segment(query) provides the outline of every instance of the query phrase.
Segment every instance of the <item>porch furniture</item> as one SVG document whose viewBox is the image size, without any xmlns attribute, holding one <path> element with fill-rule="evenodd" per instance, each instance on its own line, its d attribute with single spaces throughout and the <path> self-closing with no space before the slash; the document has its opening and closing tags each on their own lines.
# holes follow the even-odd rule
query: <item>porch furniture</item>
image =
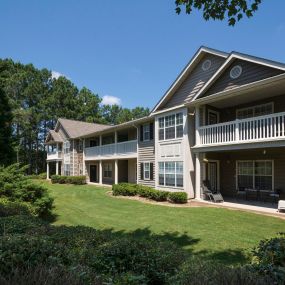
<svg viewBox="0 0 285 285">
<path fill-rule="evenodd" d="M 280 211 L 285 210 L 285 200 L 279 200 L 278 205 L 278 211 Z"/>
<path fill-rule="evenodd" d="M 240 187 L 237 191 L 236 196 L 237 201 L 241 196 L 243 200 L 244 199 L 246 198 L 246 194 L 245 189 L 244 187 Z"/>
<path fill-rule="evenodd" d="M 274 192 L 269 194 L 269 195 L 271 199 L 272 203 L 277 203 L 280 197 L 280 194 L 281 190 L 279 189 L 275 189 L 275 190 Z"/>
<path fill-rule="evenodd" d="M 203 192 L 206 197 L 212 202 L 216 202 L 214 203 L 220 202 L 224 202 L 224 200 L 221 194 L 219 193 L 213 193 L 205 184 L 207 183 L 203 183 Z"/>
</svg>

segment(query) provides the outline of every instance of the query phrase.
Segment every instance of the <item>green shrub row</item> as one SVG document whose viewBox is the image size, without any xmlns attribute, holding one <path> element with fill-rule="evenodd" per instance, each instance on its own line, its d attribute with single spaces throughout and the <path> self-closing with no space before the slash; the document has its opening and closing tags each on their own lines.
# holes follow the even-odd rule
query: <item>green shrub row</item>
<svg viewBox="0 0 285 285">
<path fill-rule="evenodd" d="M 169 200 L 170 202 L 177 203 L 187 203 L 187 193 L 183 192 L 172 192 L 157 190 L 153 188 L 147 186 L 135 184 L 127 183 L 121 183 L 117 184 L 112 185 L 112 191 L 114 196 L 133 196 L 140 195 L 138 196 L 158 201 L 165 201 Z"/>
<path fill-rule="evenodd" d="M 29 175 L 28 178 L 33 179 L 39 179 L 43 180 L 47 178 L 47 173 L 45 172 L 38 174 Z"/>
<path fill-rule="evenodd" d="M 51 178 L 51 182 L 53 183 L 66 184 L 70 184 L 81 185 L 86 184 L 86 176 L 66 176 L 56 175 L 52 175 Z"/>
</svg>

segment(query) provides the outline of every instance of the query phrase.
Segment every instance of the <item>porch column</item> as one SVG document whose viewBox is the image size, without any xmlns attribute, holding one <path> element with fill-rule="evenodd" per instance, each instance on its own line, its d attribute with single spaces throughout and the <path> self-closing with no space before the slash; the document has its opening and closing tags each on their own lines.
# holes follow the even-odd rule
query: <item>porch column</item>
<svg viewBox="0 0 285 285">
<path fill-rule="evenodd" d="M 59 161 L 56 161 L 56 175 L 60 174 L 59 173 Z"/>
<path fill-rule="evenodd" d="M 116 158 L 115 163 L 115 184 L 118 184 L 118 161 Z"/>
<path fill-rule="evenodd" d="M 195 131 L 196 145 L 199 145 L 200 143 L 199 126 L 200 128 L 200 108 L 201 107 L 197 106 L 195 108 Z"/>
<path fill-rule="evenodd" d="M 102 179 L 103 177 L 102 164 L 102 160 L 100 160 L 99 163 L 99 184 L 103 184 L 102 180 L 103 181 Z"/>
<path fill-rule="evenodd" d="M 84 177 L 86 174 L 85 159 L 85 137 L 83 140 L 83 160 L 82 165 L 83 163 L 82 168 L 83 173 Z"/>
<path fill-rule="evenodd" d="M 195 164 L 195 197 L 196 199 L 200 200 L 202 199 L 201 196 L 201 157 L 199 153 L 196 153 Z"/>
<path fill-rule="evenodd" d="M 47 170 L 46 168 L 47 175 L 47 179 L 49 179 L 49 162 L 47 162 Z"/>
<path fill-rule="evenodd" d="M 116 130 L 114 135 L 115 149 L 115 153 L 117 153 L 117 145 L 118 137 L 117 132 Z"/>
</svg>

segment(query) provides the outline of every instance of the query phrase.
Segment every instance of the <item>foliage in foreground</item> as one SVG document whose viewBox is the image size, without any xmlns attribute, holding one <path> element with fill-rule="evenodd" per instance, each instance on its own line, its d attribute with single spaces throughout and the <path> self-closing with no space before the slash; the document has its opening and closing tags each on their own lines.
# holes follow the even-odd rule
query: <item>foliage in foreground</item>
<svg viewBox="0 0 285 285">
<path fill-rule="evenodd" d="M 69 184 L 82 185 L 86 184 L 86 176 L 68 176 L 56 175 L 52 175 L 51 177 L 51 181 L 54 185 L 54 183 L 65 184 Z"/>
<path fill-rule="evenodd" d="M 19 214 L 28 213 L 42 217 L 46 217 L 50 215 L 53 203 L 53 199 L 49 196 L 47 190 L 44 186 L 34 183 L 29 179 L 24 174 L 26 167 L 21 167 L 20 168 L 18 164 L 14 164 L 5 168 L 6 167 L 0 167 L 0 216 L 14 215 Z"/>
<path fill-rule="evenodd" d="M 121 183 L 117 184 L 112 185 L 112 191 L 114 196 L 134 196 L 138 195 L 138 196 L 146 198 L 157 201 L 165 201 L 169 200 L 170 202 L 177 203 L 187 203 L 187 193 L 183 192 L 172 192 L 157 190 L 153 188 L 147 186 L 129 183 Z"/>
</svg>

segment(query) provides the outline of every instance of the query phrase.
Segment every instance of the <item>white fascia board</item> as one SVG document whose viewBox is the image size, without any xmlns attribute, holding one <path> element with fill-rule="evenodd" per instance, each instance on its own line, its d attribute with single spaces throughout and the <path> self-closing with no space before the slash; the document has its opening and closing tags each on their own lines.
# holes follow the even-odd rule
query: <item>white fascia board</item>
<svg viewBox="0 0 285 285">
<path fill-rule="evenodd" d="M 178 76 L 175 81 L 174 81 L 170 87 L 159 101 L 155 106 L 151 112 L 151 114 L 156 112 L 156 111 L 165 100 L 165 99 L 169 97 L 183 78 L 187 73 L 191 71 L 191 68 L 194 68 L 199 61 L 197 61 L 202 54 L 206 54 L 207 53 L 212 54 L 226 58 L 228 55 L 227 53 L 216 50 L 202 46 L 194 55 L 193 57 L 190 61 Z"/>
</svg>

